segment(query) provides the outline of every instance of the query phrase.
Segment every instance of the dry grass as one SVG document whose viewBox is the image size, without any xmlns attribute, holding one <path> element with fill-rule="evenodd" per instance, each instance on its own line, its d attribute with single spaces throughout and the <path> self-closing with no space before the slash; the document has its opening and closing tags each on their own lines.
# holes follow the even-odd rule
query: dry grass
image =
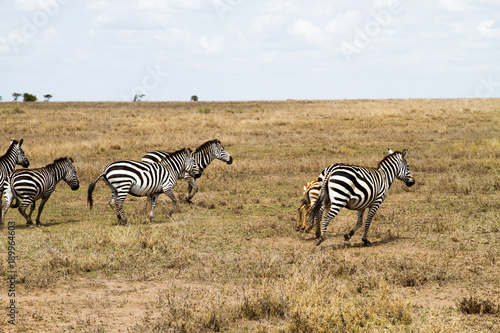
<svg viewBox="0 0 500 333">
<path fill-rule="evenodd" d="M 44 208 L 41 228 L 26 228 L 18 211 L 8 210 L 7 221 L 16 221 L 18 331 L 123 332 L 472 332 L 500 331 L 500 243 L 500 101 L 495 99 L 427 100 L 146 103 L 0 103 L 0 150 L 7 150 L 10 138 L 25 139 L 23 147 L 33 167 L 43 166 L 61 156 L 73 156 L 82 188 L 74 193 L 62 182 Z M 315 248 L 312 235 L 294 232 L 303 184 L 316 177 L 323 168 L 338 161 L 375 167 L 387 149 L 409 149 L 408 161 L 417 182 L 412 189 L 395 182 L 369 230 L 373 247 L 362 248 L 360 232 L 347 244 L 341 236 L 355 224 L 356 213 L 344 209 L 330 224 L 324 244 Z M 193 198 L 194 206 L 181 202 L 172 218 L 168 217 L 171 202 L 163 195 L 155 212 L 156 223 L 149 224 L 145 198 L 128 197 L 124 205 L 130 224 L 120 227 L 107 203 L 110 192 L 101 181 L 97 186 L 93 211 L 86 207 L 86 187 L 108 163 L 121 159 L 140 159 L 146 151 L 157 149 L 173 150 L 186 146 L 194 148 L 212 138 L 219 138 L 235 160 L 231 166 L 215 160 L 199 180 L 200 192 Z M 177 197 L 185 197 L 186 184 L 181 181 L 176 189 Z M 5 261 L 0 262 L 0 275 L 5 278 L 8 269 Z M 8 252 L 5 231 L 1 241 L 1 252 Z M 0 330 L 12 328 L 1 315 Z M 8 301 L 6 289 L 0 298 Z"/>
</svg>

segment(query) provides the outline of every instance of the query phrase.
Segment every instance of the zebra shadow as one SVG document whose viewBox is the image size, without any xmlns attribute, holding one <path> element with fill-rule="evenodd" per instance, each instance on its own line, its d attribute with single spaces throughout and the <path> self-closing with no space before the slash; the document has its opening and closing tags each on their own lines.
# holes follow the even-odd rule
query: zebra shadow
<svg viewBox="0 0 500 333">
<path fill-rule="evenodd" d="M 77 223 L 80 221 L 75 219 L 70 219 L 72 220 L 58 221 L 54 221 L 43 223 L 39 225 L 33 224 L 28 224 L 21 222 L 16 223 L 13 221 L 8 222 L 10 223 L 15 223 L 15 226 L 16 230 L 21 229 L 31 229 L 43 227 L 49 227 L 66 224 L 73 223 Z"/>
<path fill-rule="evenodd" d="M 338 235 L 333 235 L 326 239 L 324 243 L 319 247 L 322 249 L 326 249 L 337 250 L 349 248 L 366 248 L 375 247 L 383 245 L 392 243 L 396 241 L 401 240 L 410 239 L 410 237 L 397 236 L 393 235 L 383 238 L 379 240 L 373 240 L 368 246 L 363 243 L 361 239 L 359 239 L 359 242 L 351 240 L 352 241 L 343 241 L 344 234 L 336 234 Z M 317 238 L 315 236 L 310 238 L 306 239 L 307 242 L 317 242 Z M 332 244 L 327 244 L 328 240 L 336 243 Z M 337 239 L 341 239 L 341 242 L 337 242 Z"/>
</svg>

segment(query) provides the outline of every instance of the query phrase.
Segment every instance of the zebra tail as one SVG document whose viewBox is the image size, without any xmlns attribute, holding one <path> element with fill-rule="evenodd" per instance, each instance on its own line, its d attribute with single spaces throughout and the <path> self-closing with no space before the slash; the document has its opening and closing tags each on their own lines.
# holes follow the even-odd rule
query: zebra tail
<svg viewBox="0 0 500 333">
<path fill-rule="evenodd" d="M 11 203 L 10 208 L 18 208 L 20 205 L 20 201 L 14 189 L 12 187 L 12 193 L 15 201 Z"/>
<path fill-rule="evenodd" d="M 326 184 L 328 183 L 328 177 L 326 177 L 323 181 L 320 188 L 320 192 L 318 198 L 309 213 L 308 221 L 308 225 L 313 226 L 316 220 L 318 220 L 322 217 L 320 216 L 322 207 L 326 207 L 329 203 L 329 197 Z"/>
<path fill-rule="evenodd" d="M 93 206 L 93 201 L 92 194 L 95 188 L 95 186 L 98 181 L 104 174 L 105 173 L 101 173 L 93 182 L 91 182 L 88 188 L 87 203 L 89 206 L 91 210 Z"/>
</svg>

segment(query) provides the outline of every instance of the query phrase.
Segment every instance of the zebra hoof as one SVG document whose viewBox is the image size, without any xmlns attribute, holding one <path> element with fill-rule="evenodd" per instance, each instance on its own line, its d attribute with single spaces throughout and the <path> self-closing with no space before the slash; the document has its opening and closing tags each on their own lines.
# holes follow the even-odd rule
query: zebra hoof
<svg viewBox="0 0 500 333">
<path fill-rule="evenodd" d="M 345 241 L 349 241 L 351 237 L 349 234 L 345 234 L 344 237 Z"/>
<path fill-rule="evenodd" d="M 363 246 L 367 247 L 370 246 L 371 246 L 371 242 L 369 240 L 365 239 L 361 240 L 363 241 Z"/>
<path fill-rule="evenodd" d="M 324 238 L 320 237 L 317 242 L 316 245 L 317 246 L 319 246 L 324 240 Z"/>
</svg>

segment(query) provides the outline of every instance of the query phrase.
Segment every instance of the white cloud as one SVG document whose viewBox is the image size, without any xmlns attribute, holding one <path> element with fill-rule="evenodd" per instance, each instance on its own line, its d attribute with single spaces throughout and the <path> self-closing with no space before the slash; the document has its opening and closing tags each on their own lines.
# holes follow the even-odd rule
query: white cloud
<svg viewBox="0 0 500 333">
<path fill-rule="evenodd" d="M 494 28 L 493 26 L 495 22 L 495 21 L 486 19 L 488 20 L 483 20 L 476 29 L 480 32 L 481 36 L 487 38 L 500 38 L 500 28 Z"/>
<path fill-rule="evenodd" d="M 439 0 L 439 5 L 446 9 L 450 11 L 463 11 L 469 8 L 469 2 L 466 0 Z"/>
<path fill-rule="evenodd" d="M 324 41 L 324 36 L 322 30 L 314 25 L 308 21 L 304 19 L 300 19 L 296 21 L 289 27 L 288 32 L 296 36 L 300 36 L 304 37 L 307 41 L 315 44 L 320 43 Z"/>
<path fill-rule="evenodd" d="M 215 38 L 210 38 L 206 36 L 203 36 L 199 38 L 199 42 L 203 47 L 207 53 L 212 54 L 222 53 L 224 49 L 224 41 L 222 37 L 218 36 L 214 37 Z"/>
<path fill-rule="evenodd" d="M 350 10 L 346 12 L 338 15 L 328 23 L 325 29 L 327 33 L 338 34 L 344 34 L 347 32 L 352 32 L 355 27 L 361 22 L 364 17 L 361 13 L 355 10 Z"/>
</svg>

